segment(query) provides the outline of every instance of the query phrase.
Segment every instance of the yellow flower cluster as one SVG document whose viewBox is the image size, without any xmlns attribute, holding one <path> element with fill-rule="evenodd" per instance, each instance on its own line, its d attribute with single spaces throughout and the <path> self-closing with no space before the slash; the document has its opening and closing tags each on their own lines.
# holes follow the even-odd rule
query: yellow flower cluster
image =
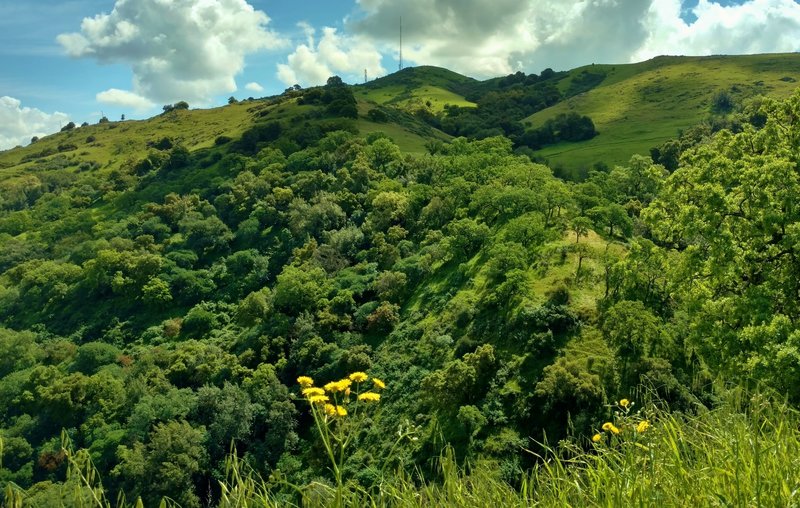
<svg viewBox="0 0 800 508">
<path fill-rule="evenodd" d="M 630 399 L 623 398 L 616 403 L 624 411 L 614 411 L 619 418 L 620 427 L 611 422 L 605 422 L 602 426 L 603 433 L 596 433 L 591 438 L 594 443 L 598 443 L 604 439 L 606 433 L 618 435 L 627 430 L 635 431 L 636 434 L 644 434 L 651 426 L 650 421 L 640 418 L 639 413 L 631 414 L 631 410 L 634 404 Z M 638 442 L 636 446 L 641 446 Z"/>
<path fill-rule="evenodd" d="M 322 405 L 322 412 L 328 417 L 343 417 L 348 414 L 347 409 L 335 402 L 346 403 L 351 393 L 351 387 L 353 383 L 362 383 L 371 379 L 365 372 L 354 372 L 345 378 L 325 384 L 324 387 L 315 387 L 312 377 L 306 376 L 301 376 L 296 379 L 301 388 L 301 393 L 311 404 Z M 368 391 L 358 395 L 358 402 L 378 402 L 382 398 L 379 393 Z M 377 378 L 372 378 L 375 389 L 383 389 L 387 386 L 383 381 Z M 344 396 L 337 396 L 340 392 Z M 334 400 L 330 401 L 332 395 Z"/>
<path fill-rule="evenodd" d="M 372 392 L 366 392 L 359 395 L 358 398 L 359 401 L 370 402 L 376 402 L 380 400 L 381 396 L 380 394 Z"/>
<path fill-rule="evenodd" d="M 353 382 L 349 379 L 343 379 L 341 380 L 327 383 L 324 387 L 325 391 L 332 393 L 343 392 L 347 391 L 350 387 Z"/>
<path fill-rule="evenodd" d="M 343 417 L 347 415 L 347 411 L 343 406 L 329 404 L 325 404 L 324 410 L 327 415 L 331 417 Z"/>
<path fill-rule="evenodd" d="M 325 395 L 313 395 L 308 397 L 309 402 L 313 404 L 323 404 L 328 402 L 329 401 L 329 397 Z"/>
<path fill-rule="evenodd" d="M 620 430 L 614 424 L 610 422 L 607 422 L 603 424 L 602 429 L 607 432 L 610 432 L 616 435 L 620 433 Z"/>
</svg>

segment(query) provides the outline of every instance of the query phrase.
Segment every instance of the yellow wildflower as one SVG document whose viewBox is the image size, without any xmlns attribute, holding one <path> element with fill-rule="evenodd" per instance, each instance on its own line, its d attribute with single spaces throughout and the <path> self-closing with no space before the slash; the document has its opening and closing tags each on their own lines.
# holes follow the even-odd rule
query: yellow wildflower
<svg viewBox="0 0 800 508">
<path fill-rule="evenodd" d="M 337 415 L 336 414 L 336 408 L 333 404 L 326 403 L 324 407 L 324 410 L 327 415 L 332 417 Z"/>
<path fill-rule="evenodd" d="M 375 387 L 379 389 L 385 389 L 386 385 L 385 384 L 382 380 L 373 377 L 372 381 L 373 381 Z"/>
<path fill-rule="evenodd" d="M 317 404 L 323 404 L 329 402 L 329 397 L 324 395 L 313 395 L 315 396 L 310 396 L 308 399 L 310 403 Z"/>
<path fill-rule="evenodd" d="M 344 407 L 336 405 L 336 412 L 339 417 L 343 417 L 347 415 L 347 411 Z"/>
<path fill-rule="evenodd" d="M 592 441 L 596 443 L 602 440 L 602 435 L 598 433 L 592 437 Z"/>
<path fill-rule="evenodd" d="M 372 392 L 367 392 L 363 393 L 358 396 L 358 400 L 366 402 L 375 402 L 379 401 L 381 397 L 380 394 Z"/>
<path fill-rule="evenodd" d="M 348 379 L 343 379 L 343 380 L 327 383 L 325 386 L 325 390 L 331 393 L 344 392 L 349 388 L 352 382 Z"/>
<path fill-rule="evenodd" d="M 353 382 L 360 383 L 365 381 L 368 379 L 368 375 L 366 373 L 362 372 L 355 372 L 349 375 L 349 379 Z"/>
<path fill-rule="evenodd" d="M 650 426 L 649 422 L 647 420 L 643 420 L 637 425 L 636 430 L 639 433 L 643 433 L 648 430 Z"/>
<path fill-rule="evenodd" d="M 309 387 L 313 385 L 313 380 L 311 377 L 307 376 L 301 376 L 297 378 L 297 381 L 299 385 L 305 388 Z"/>
<path fill-rule="evenodd" d="M 630 401 L 627 399 L 624 398 L 619 401 L 619 406 L 626 408 L 630 405 Z"/>
<path fill-rule="evenodd" d="M 312 387 L 307 387 L 309 388 L 304 388 L 301 392 L 304 396 L 309 397 L 313 396 L 324 395 L 325 393 L 323 389 L 322 388 Z"/>
<path fill-rule="evenodd" d="M 614 434 L 618 434 L 621 432 L 620 431 L 614 424 L 610 422 L 607 422 L 603 424 L 602 428 L 604 431 L 608 431 L 613 433 Z"/>
</svg>

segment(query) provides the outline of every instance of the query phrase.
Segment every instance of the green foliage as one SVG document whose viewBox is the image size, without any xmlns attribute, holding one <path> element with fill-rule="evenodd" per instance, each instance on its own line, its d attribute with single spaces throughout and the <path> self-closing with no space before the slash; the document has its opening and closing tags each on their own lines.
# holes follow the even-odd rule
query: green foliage
<svg viewBox="0 0 800 508">
<path fill-rule="evenodd" d="M 232 472 L 275 504 L 328 502 L 338 488 L 341 504 L 364 504 L 397 488 L 388 505 L 413 494 L 478 506 L 528 497 L 510 486 L 539 489 L 550 452 L 543 440 L 569 442 L 571 466 L 552 481 L 588 482 L 594 458 L 629 460 L 622 437 L 600 450 L 586 439 L 610 414 L 611 401 L 648 382 L 664 405 L 683 412 L 684 426 L 718 409 L 712 381 L 772 386 L 796 404 L 800 366 L 795 252 L 799 99 L 753 101 L 725 119 L 689 130 L 653 158 L 634 156 L 617 167 L 599 163 L 576 185 L 557 179 L 550 169 L 512 151 L 522 132 L 518 116 L 584 86 L 596 92 L 620 77 L 604 68 L 584 74 L 516 74 L 482 84 L 430 69 L 407 73 L 410 79 L 430 75 L 439 89 L 474 100 L 477 107 L 451 107 L 403 98 L 415 116 L 382 105 L 389 118 L 379 134 L 373 122 L 341 118 L 373 107 L 357 102 L 364 90 L 376 98 L 380 87 L 350 88 L 336 78 L 321 88 L 291 90 L 280 97 L 234 104 L 211 113 L 200 110 L 174 112 L 146 122 L 85 126 L 96 140 L 73 153 L 57 155 L 58 147 L 81 144 L 85 134 L 61 133 L 31 149 L 0 154 L 0 434 L 3 443 L 2 482 L 16 482 L 8 498 L 58 499 L 105 495 L 89 465 L 92 460 L 109 490 L 152 505 L 166 495 L 186 506 L 224 502 L 242 486 L 218 488 L 218 481 Z M 329 379 L 367 368 L 392 381 L 378 409 L 353 428 L 346 454 L 330 463 L 313 411 L 294 396 L 299 373 Z M 409 155 L 397 118 L 428 136 L 419 119 L 460 129 L 476 138 L 429 144 L 429 154 Z M 593 504 L 563 486 L 570 505 Z M 657 411 L 622 414 L 637 425 Z M 428 460 L 451 446 L 438 465 Z M 732 419 L 753 409 L 737 407 Z M 72 443 L 61 448 L 63 430 Z"/>
</svg>

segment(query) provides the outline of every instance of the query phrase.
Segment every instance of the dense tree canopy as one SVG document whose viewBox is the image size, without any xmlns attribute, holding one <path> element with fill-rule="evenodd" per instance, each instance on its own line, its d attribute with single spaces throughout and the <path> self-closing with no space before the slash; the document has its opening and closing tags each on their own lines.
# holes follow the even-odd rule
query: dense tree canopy
<svg viewBox="0 0 800 508">
<path fill-rule="evenodd" d="M 363 370 L 388 382 L 381 403 L 355 438 L 359 448 L 342 467 L 353 481 L 368 486 L 380 481 L 381 461 L 403 457 L 423 475 L 446 441 L 458 460 L 487 461 L 509 479 L 537 459 L 524 451 L 575 433 L 588 436 L 613 402 L 645 382 L 676 409 L 690 410 L 692 398 L 708 398 L 710 381 L 718 378 L 767 384 L 800 403 L 800 303 L 800 219 L 795 201 L 800 192 L 800 97 L 755 102 L 742 112 L 736 132 L 723 129 L 702 142 L 687 142 L 668 169 L 641 155 L 614 169 L 598 166 L 580 183 L 558 180 L 548 167 L 514 154 L 514 140 L 526 135 L 496 118 L 498 111 L 513 111 L 514 122 L 554 100 L 553 74 L 511 76 L 481 96 L 477 110 L 451 109 L 440 121 L 450 132 L 482 139 L 456 138 L 426 155 L 407 155 L 386 135 L 354 133 L 357 101 L 350 88 L 334 77 L 323 87 L 288 92 L 284 98 L 306 116 L 263 120 L 260 111 L 237 139 L 196 150 L 157 138 L 138 159 L 104 167 L 60 154 L 33 159 L 24 171 L 0 174 L 0 437 L 3 443 L 0 478 L 34 492 L 53 492 L 66 473 L 61 431 L 76 449 L 86 449 L 111 492 L 141 497 L 148 506 L 166 495 L 187 507 L 213 503 L 229 452 L 266 478 L 279 474 L 301 486 L 330 477 L 308 405 L 298 398 L 300 374 L 327 382 Z M 585 139 L 592 121 L 568 116 L 550 125 L 564 139 Z M 393 441 L 411 427 L 416 439 Z"/>
</svg>

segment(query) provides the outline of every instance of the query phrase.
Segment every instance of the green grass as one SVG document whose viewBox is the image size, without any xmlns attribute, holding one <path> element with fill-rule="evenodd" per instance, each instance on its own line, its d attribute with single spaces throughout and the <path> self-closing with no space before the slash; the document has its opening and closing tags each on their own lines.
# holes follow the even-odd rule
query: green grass
<svg viewBox="0 0 800 508">
<path fill-rule="evenodd" d="M 477 460 L 466 466 L 459 465 L 448 448 L 435 460 L 439 474 L 437 480 L 423 480 L 413 471 L 389 472 L 370 489 L 346 482 L 342 497 L 336 502 L 336 488 L 319 480 L 299 487 L 283 483 L 278 472 L 268 481 L 255 475 L 240 461 L 232 457 L 228 464 L 219 506 L 227 508 L 248 506 L 415 507 L 466 507 L 485 506 L 508 507 L 596 507 L 777 506 L 800 506 L 800 414 L 778 399 L 760 394 L 749 395 L 737 389 L 722 394 L 722 401 L 715 409 L 696 403 L 691 415 L 665 411 L 659 401 L 648 401 L 647 391 L 632 395 L 633 405 L 626 410 L 619 406 L 609 407 L 609 419 L 620 432 L 600 431 L 603 422 L 597 421 L 598 443 L 591 443 L 591 436 L 575 436 L 553 448 L 545 446 L 537 467 L 519 477 L 513 486 L 502 479 L 494 462 Z M 131 506 L 135 504 L 111 503 L 86 451 L 71 452 L 65 439 L 68 455 L 67 482 L 63 485 L 61 505 L 93 507 Z M 5 506 L 19 508 L 43 500 L 9 485 L 5 488 Z M 635 427 L 645 419 L 650 426 L 641 433 Z"/>
<path fill-rule="evenodd" d="M 458 465 L 447 450 L 438 458 L 440 481 L 420 481 L 414 474 L 398 473 L 387 478 L 372 491 L 352 489 L 341 506 L 412 507 L 452 506 L 547 507 L 600 506 L 607 507 L 760 506 L 798 506 L 800 498 L 800 415 L 786 405 L 761 395 L 747 396 L 732 392 L 718 408 L 710 409 L 698 404 L 695 416 L 666 412 L 656 404 L 644 404 L 641 412 L 635 404 L 630 412 L 615 406 L 616 416 L 609 419 L 621 430 L 618 436 L 605 431 L 599 444 L 591 444 L 588 436 L 577 436 L 544 454 L 539 465 L 521 478 L 517 489 L 500 479 L 494 463 L 478 461 L 466 470 Z M 246 499 L 257 499 L 255 493 L 260 492 L 262 500 L 274 506 L 281 504 L 268 488 L 238 471 L 229 471 L 228 500 L 221 506 L 242 506 Z M 324 485 L 310 485 L 303 489 L 304 505 L 337 506 L 325 501 L 331 494 Z M 634 428 L 644 419 L 651 425 L 642 434 Z"/>
<path fill-rule="evenodd" d="M 389 136 L 400 148 L 404 153 L 419 154 L 427 153 L 425 146 L 428 139 L 406 129 L 399 125 L 391 123 L 377 123 L 361 118 L 355 123 L 360 133 L 364 135 L 375 132 L 382 132 Z"/>
<path fill-rule="evenodd" d="M 624 65 L 599 65 L 583 67 L 572 71 L 572 77 L 585 70 L 592 73 L 605 72 L 607 76 L 603 82 L 595 88 L 528 117 L 525 121 L 536 127 L 560 113 L 575 112 L 592 117 L 599 134 L 595 139 L 578 143 L 563 143 L 551 146 L 537 152 L 554 166 L 560 165 L 569 169 L 586 168 L 601 160 L 611 165 L 626 163 L 632 154 L 649 154 L 649 149 L 678 134 L 678 130 L 697 124 L 709 115 L 712 96 L 725 89 L 740 98 L 761 94 L 777 97 L 787 97 L 800 84 L 800 54 L 777 54 L 770 55 L 695 57 L 661 57 L 641 63 Z M 571 78 L 566 78 L 560 85 L 565 91 L 568 87 Z"/>
<path fill-rule="evenodd" d="M 361 100 L 358 103 L 359 118 L 356 122 L 356 126 L 361 134 L 365 135 L 375 132 L 382 132 L 389 136 L 399 147 L 404 152 L 418 155 L 426 153 L 425 143 L 432 139 L 437 139 L 444 141 L 451 139 L 451 137 L 431 127 L 410 115 L 404 115 L 402 123 L 388 122 L 377 123 L 366 118 L 366 114 L 372 109 L 376 107 L 374 103 Z"/>
<path fill-rule="evenodd" d="M 390 105 L 403 109 L 413 109 L 424 106 L 428 108 L 435 113 L 442 111 L 446 105 L 451 105 L 465 107 L 475 107 L 474 103 L 467 101 L 459 91 L 465 86 L 477 82 L 472 79 L 442 68 L 427 66 L 409 68 L 363 85 L 356 86 L 354 92 L 358 99 L 375 103 L 381 105 Z"/>
<path fill-rule="evenodd" d="M 443 111 L 447 105 L 463 107 L 476 107 L 475 103 L 468 101 L 462 96 L 449 90 L 435 86 L 425 85 L 410 89 L 396 86 L 384 88 L 360 90 L 357 94 L 359 98 L 383 105 L 389 104 L 404 109 L 412 109 L 416 106 L 426 106 L 435 113 Z"/>
<path fill-rule="evenodd" d="M 93 161 L 107 167 L 117 167 L 129 158 L 141 159 L 149 150 L 147 143 L 157 141 L 164 137 L 168 137 L 192 150 L 211 147 L 218 136 L 238 137 L 253 123 L 251 107 L 263 107 L 255 103 L 243 103 L 212 109 L 202 109 L 174 112 L 139 121 L 112 122 L 79 127 L 71 131 L 53 134 L 23 148 L 0 152 L 0 178 L 11 166 L 16 171 L 24 170 L 31 163 L 23 163 L 22 158 L 48 150 L 57 151 L 59 145 L 71 144 L 77 146 L 76 150 L 63 152 L 67 157 L 79 156 L 82 161 Z M 86 141 L 90 136 L 94 137 L 94 141 Z"/>
</svg>

